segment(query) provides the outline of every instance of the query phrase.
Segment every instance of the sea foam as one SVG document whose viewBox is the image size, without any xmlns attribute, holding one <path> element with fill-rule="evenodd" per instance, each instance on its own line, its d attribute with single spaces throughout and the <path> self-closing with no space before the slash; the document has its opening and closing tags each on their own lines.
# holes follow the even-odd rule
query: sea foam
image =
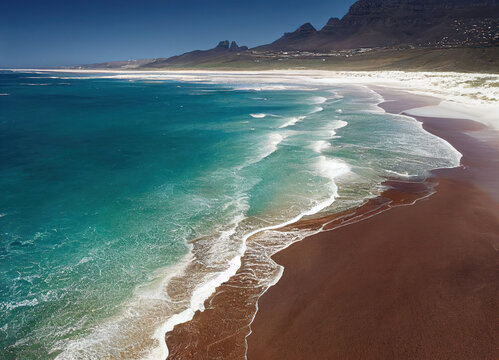
<svg viewBox="0 0 499 360">
<path fill-rule="evenodd" d="M 326 97 L 320 96 L 315 96 L 317 97 L 312 97 L 311 100 L 313 104 L 321 104 L 325 103 L 328 99 Z"/>
<path fill-rule="evenodd" d="M 53 348 L 62 352 L 59 359 L 82 358 L 85 354 L 89 358 L 98 358 L 95 351 L 101 351 L 102 358 L 106 356 L 107 347 L 118 354 L 126 348 L 122 344 L 126 342 L 124 334 L 132 319 L 134 325 L 147 323 L 149 327 L 154 326 L 154 349 L 150 354 L 151 359 L 166 358 L 168 350 L 164 340 L 166 332 L 171 329 L 177 324 L 190 320 L 196 310 L 204 310 L 204 302 L 219 285 L 236 273 L 241 263 L 241 258 L 246 250 L 246 243 L 250 236 L 262 231 L 271 230 L 294 223 L 303 217 L 317 214 L 331 206 L 338 197 L 338 184 L 349 186 L 339 178 L 350 173 L 350 167 L 345 161 L 321 154 L 331 145 L 327 140 L 319 140 L 316 154 L 312 154 L 312 164 L 308 161 L 303 167 L 317 179 L 317 183 L 313 183 L 321 188 L 311 186 L 310 196 L 302 196 L 304 203 L 300 202 L 297 206 L 299 214 L 293 213 L 286 222 L 281 222 L 282 218 L 272 218 L 273 222 L 265 222 L 273 224 L 278 220 L 279 224 L 263 227 L 259 224 L 255 230 L 251 227 L 243 228 L 244 232 L 235 230 L 239 223 L 245 220 L 244 214 L 245 208 L 241 206 L 234 214 L 233 223 L 228 227 L 221 231 L 217 239 L 213 238 L 216 243 L 212 250 L 213 256 L 218 255 L 218 250 L 224 248 L 226 240 L 230 238 L 237 239 L 238 249 L 236 256 L 227 257 L 224 268 L 219 268 L 208 262 L 211 273 L 196 274 L 197 278 L 187 277 L 196 287 L 190 292 L 186 292 L 181 303 L 169 298 L 170 294 L 166 290 L 172 278 L 181 276 L 187 267 L 197 260 L 191 252 L 175 266 L 169 267 L 161 270 L 159 275 L 155 274 L 154 284 L 145 291 L 142 287 L 137 290 L 130 302 L 122 304 L 124 309 L 112 319 L 103 324 L 95 326 L 89 336 L 80 340 L 74 339 L 69 343 L 65 340 Z M 263 134 L 253 133 L 260 143 L 249 156 L 254 158 L 249 164 L 254 164 L 268 157 L 279 149 L 287 134 L 296 134 L 290 130 L 275 132 L 275 125 L 265 129 Z M 297 148 L 301 150 L 310 146 L 313 137 L 303 139 L 303 135 L 312 136 L 320 134 L 319 139 L 323 137 L 326 130 L 331 137 L 336 136 L 336 130 L 348 125 L 347 121 L 339 120 L 335 121 L 329 126 L 324 126 L 324 119 L 319 119 L 315 123 L 311 121 L 310 130 L 295 137 L 290 135 L 289 141 L 290 149 Z M 224 77 L 211 75 L 167 74 L 149 74 L 151 78 L 173 78 L 179 81 L 208 82 L 218 83 L 233 79 L 235 75 L 229 74 Z M 155 306 L 171 300 L 176 305 L 175 316 L 170 312 L 157 312 Z M 345 100 L 348 112 L 340 118 L 350 121 L 349 116 L 357 111 L 349 102 L 351 98 L 347 96 Z M 290 118 L 278 128 L 284 128 L 294 125 L 306 117 L 302 116 Z M 320 105 L 331 99 L 318 96 L 307 103 L 309 106 Z M 134 331 L 144 337 L 151 336 L 145 325 Z M 80 267 L 89 266 L 98 261 L 97 257 L 91 263 L 82 257 Z M 352 132 L 345 132 L 344 136 L 349 136 L 348 141 L 358 130 L 357 126 L 352 128 Z M 74 323 L 60 331 L 76 332 L 82 329 L 77 328 L 71 329 Z M 114 77 L 104 77 L 116 79 L 126 78 L 134 75 L 124 74 Z M 282 77 L 276 75 L 272 81 L 277 82 L 282 81 Z M 271 85 L 262 85 L 260 89 L 270 90 Z M 291 86 L 281 86 L 278 90 L 289 90 Z M 254 118 L 260 118 L 273 115 L 267 114 L 251 114 L 255 115 L 266 115 Z M 241 168 L 229 170 L 234 173 L 240 172 Z M 330 107 L 324 106 L 327 112 L 335 110 Z M 143 78 L 145 74 L 137 74 L 136 79 Z M 207 181 L 203 184 L 213 185 L 215 180 L 211 182 Z M 323 111 L 323 107 L 317 106 L 316 111 Z M 305 154 L 310 155 L 311 151 L 307 150 Z M 114 340 L 123 338 L 120 343 Z M 363 162 L 367 159 L 355 159 Z M 212 207 L 214 213 L 218 208 Z M 327 114 L 334 118 L 335 114 Z M 352 123 L 360 120 L 352 119 Z M 144 309 L 149 306 L 148 312 Z M 266 171 L 265 166 L 260 167 Z M 154 322 L 148 321 L 156 318 Z M 244 162 L 249 158 L 244 157 Z M 68 335 L 63 338 L 68 340 Z M 17 304 L 12 301 L 11 305 Z M 270 96 L 269 102 L 273 100 Z M 370 164 L 365 166 L 376 166 Z M 267 122 L 257 122 L 262 124 Z M 269 162 L 275 160 L 271 158 Z M 250 169 L 252 174 L 254 169 Z M 162 319 L 166 320 L 163 324 Z M 37 298 L 42 301 L 41 297 Z"/>
<path fill-rule="evenodd" d="M 257 159 L 251 163 L 256 163 L 266 158 L 276 151 L 278 149 L 278 145 L 284 140 L 285 136 L 279 133 L 271 133 L 267 138 L 265 142 L 261 147 L 261 152 Z"/>
<path fill-rule="evenodd" d="M 306 118 L 306 116 L 298 116 L 296 117 L 292 117 L 288 119 L 288 121 L 281 125 L 279 128 L 284 128 L 292 126 Z"/>
<path fill-rule="evenodd" d="M 331 147 L 331 145 L 329 142 L 322 140 L 312 142 L 311 149 L 317 153 L 321 153 Z"/>
<path fill-rule="evenodd" d="M 254 114 L 250 114 L 251 117 L 256 118 L 264 118 L 268 115 L 264 113 L 256 113 Z"/>
<path fill-rule="evenodd" d="M 309 209 L 286 221 L 281 223 L 260 228 L 245 234 L 242 239 L 242 245 L 238 255 L 229 261 L 229 267 L 214 279 L 204 284 L 196 290 L 191 299 L 191 306 L 183 312 L 172 317 L 157 331 L 156 335 L 160 338 L 164 338 L 165 333 L 172 331 L 175 325 L 186 322 L 192 319 L 197 310 L 204 311 L 204 302 L 215 292 L 216 288 L 231 278 L 241 266 L 241 260 L 247 249 L 247 242 L 249 238 L 261 232 L 278 229 L 292 224 L 297 222 L 306 216 L 312 216 L 322 211 L 332 205 L 338 195 L 338 188 L 335 181 L 338 177 L 344 175 L 350 171 L 350 167 L 345 163 L 336 159 L 329 159 L 324 156 L 319 156 L 317 164 L 317 168 L 320 174 L 330 180 L 331 193 L 326 199 L 319 201 Z M 146 359 L 149 360 L 168 357 L 169 351 L 166 343 L 162 342 L 160 348 L 156 348 Z M 272 282 L 275 283 L 279 277 Z"/>
<path fill-rule="evenodd" d="M 330 132 L 330 136 L 334 138 L 337 134 L 336 130 L 340 129 L 347 126 L 348 124 L 349 123 L 343 120 L 338 120 L 327 130 Z"/>
<path fill-rule="evenodd" d="M 317 106 L 316 108 L 315 106 L 313 110 L 308 113 L 310 114 L 314 114 L 320 112 L 322 112 L 324 110 L 323 107 Z"/>
</svg>

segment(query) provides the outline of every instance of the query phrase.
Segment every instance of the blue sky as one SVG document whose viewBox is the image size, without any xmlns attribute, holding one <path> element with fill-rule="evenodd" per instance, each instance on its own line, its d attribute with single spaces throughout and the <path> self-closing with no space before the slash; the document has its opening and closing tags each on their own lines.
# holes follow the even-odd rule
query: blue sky
<svg viewBox="0 0 499 360">
<path fill-rule="evenodd" d="M 41 0 L 7 0 L 0 6 L 0 67 L 44 67 L 82 64 L 106 61 L 162 57 L 166 57 L 197 49 L 206 49 L 214 46 L 221 40 L 235 40 L 241 45 L 252 47 L 270 42 L 281 36 L 283 32 L 292 31 L 305 22 L 310 22 L 318 28 L 322 27 L 330 17 L 344 15 L 354 0 L 248 0 L 244 1 L 200 0 L 105 1 Z"/>
</svg>

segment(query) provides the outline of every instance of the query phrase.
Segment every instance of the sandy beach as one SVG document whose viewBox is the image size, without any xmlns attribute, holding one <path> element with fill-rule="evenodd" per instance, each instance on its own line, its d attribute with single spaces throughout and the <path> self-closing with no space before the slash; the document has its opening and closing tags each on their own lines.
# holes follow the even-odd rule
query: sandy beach
<svg viewBox="0 0 499 360">
<path fill-rule="evenodd" d="M 1 11 L 0 69 L 0 360 L 287 360 L 400 359 L 499 360 L 499 0 L 431 0 L 239 1 L 192 4 L 186 1 L 153 1 L 138 7 L 135 2 L 73 2 L 70 7 L 50 0 L 37 2 L 7 1 Z"/>
<path fill-rule="evenodd" d="M 0 360 L 245 360 L 400 359 L 499 360 L 499 4 L 497 0 L 343 0 L 300 3 L 287 1 L 218 2 L 198 7 L 184 1 L 154 1 L 138 8 L 135 2 L 74 2 L 70 8 L 52 0 L 37 3 L 9 2 L 3 6 L 0 71 Z"/>
<path fill-rule="evenodd" d="M 272 258 L 285 269 L 278 283 L 268 290 L 257 282 L 259 272 L 280 271 L 280 267 L 265 260 L 258 251 L 258 244 L 270 240 L 256 236 L 248 239 L 248 250 L 236 275 L 216 289 L 215 293 L 205 302 L 205 311 L 196 313 L 191 321 L 178 325 L 166 335 L 170 359 L 229 359 L 246 358 L 250 359 L 411 358 L 472 358 L 491 359 L 497 357 L 497 335 L 491 319 L 497 318 L 497 298 L 499 283 L 496 272 L 499 227 L 497 193 L 499 176 L 497 162 L 499 155 L 494 138 L 483 139 L 488 129 L 483 124 L 467 120 L 417 117 L 426 130 L 446 140 L 463 154 L 462 167 L 434 171 L 433 176 L 423 183 L 404 181 L 387 181 L 388 190 L 359 208 L 329 217 L 299 222 L 291 227 L 324 230 L 277 253 Z M 387 100 L 381 105 L 387 112 L 400 113 L 408 109 L 439 104 L 439 99 L 378 87 L 374 89 Z"/>
<path fill-rule="evenodd" d="M 433 171 L 436 186 L 436 193 L 411 206 L 399 207 L 352 225 L 318 234 L 292 246 L 274 256 L 274 260 L 285 267 L 283 277 L 259 301 L 259 310 L 251 327 L 253 331 L 248 341 L 248 359 L 466 359 L 496 359 L 498 354 L 497 324 L 499 284 L 497 275 L 499 240 L 499 204 L 497 200 L 499 185 L 498 151 L 493 141 L 483 142 L 469 134 L 483 132 L 483 125 L 466 120 L 425 118 L 417 117 L 428 131 L 445 139 L 463 154 L 462 168 Z M 381 95 L 394 100 L 380 105 L 390 112 L 399 112 L 412 105 L 411 96 L 385 92 Z"/>
<path fill-rule="evenodd" d="M 385 179 L 385 190 L 359 207 L 317 218 L 313 213 L 248 233 L 243 240 L 244 248 L 217 277 L 208 283 L 188 302 L 183 295 L 190 292 L 182 278 L 169 280 L 166 291 L 174 307 L 169 316 L 154 312 L 158 326 L 152 334 L 142 334 L 155 349 L 149 358 L 188 359 L 233 359 L 426 358 L 497 358 L 498 338 L 492 319 L 496 319 L 499 282 L 497 275 L 499 240 L 499 149 L 498 132 L 496 75 L 444 73 L 287 71 L 237 72 L 192 71 L 178 72 L 99 72 L 81 70 L 82 78 L 159 82 L 171 80 L 186 83 L 229 84 L 237 91 L 289 90 L 310 91 L 343 85 L 369 93 L 374 100 L 369 111 L 406 115 L 419 121 L 425 130 L 443 139 L 462 154 L 460 168 L 434 170 L 426 181 L 402 177 Z M 202 276 L 211 270 L 200 260 L 190 261 L 192 273 Z M 279 130 L 301 121 L 301 117 L 294 117 L 279 126 Z M 268 114 L 253 112 L 247 116 L 263 120 Z M 325 141 L 317 141 L 313 149 L 318 154 Z M 201 252 L 202 242 L 195 242 L 193 253 Z"/>
</svg>

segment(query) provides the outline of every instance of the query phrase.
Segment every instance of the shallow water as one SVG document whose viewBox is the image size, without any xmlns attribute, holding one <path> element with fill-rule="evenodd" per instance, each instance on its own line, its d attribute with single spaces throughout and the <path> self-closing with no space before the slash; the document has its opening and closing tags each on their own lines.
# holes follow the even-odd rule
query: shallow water
<svg viewBox="0 0 499 360">
<path fill-rule="evenodd" d="M 316 214 L 330 213 L 359 204 L 381 191 L 381 183 L 385 176 L 424 177 L 431 168 L 458 166 L 460 155 L 445 142 L 423 131 L 419 123 L 408 117 L 387 115 L 376 106 L 381 97 L 361 87 L 323 87 L 310 90 L 302 87 L 276 86 L 254 90 L 255 84 L 223 84 L 170 81 L 153 81 L 14 72 L 1 72 L 0 81 L 0 111 L 0 285 L 0 345 L 5 359 L 28 358 L 140 358 L 162 349 L 162 330 L 180 320 L 173 314 L 188 318 L 190 311 L 200 307 L 215 286 L 236 270 L 246 237 L 254 231 Z"/>
</svg>

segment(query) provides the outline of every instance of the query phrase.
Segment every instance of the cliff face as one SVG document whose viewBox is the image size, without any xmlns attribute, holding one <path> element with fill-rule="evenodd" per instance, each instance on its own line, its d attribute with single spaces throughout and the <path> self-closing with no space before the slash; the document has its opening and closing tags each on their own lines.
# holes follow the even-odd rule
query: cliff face
<svg viewBox="0 0 499 360">
<path fill-rule="evenodd" d="M 496 45 L 499 37 L 498 29 L 499 9 L 498 0 L 359 0 L 351 6 L 350 10 L 342 19 L 331 18 L 321 30 L 317 31 L 309 24 L 305 24 L 294 32 L 288 33 L 273 43 L 259 48 L 263 50 L 336 50 L 348 49 L 360 47 L 372 47 L 402 45 L 427 46 L 466 45 Z"/>
</svg>

